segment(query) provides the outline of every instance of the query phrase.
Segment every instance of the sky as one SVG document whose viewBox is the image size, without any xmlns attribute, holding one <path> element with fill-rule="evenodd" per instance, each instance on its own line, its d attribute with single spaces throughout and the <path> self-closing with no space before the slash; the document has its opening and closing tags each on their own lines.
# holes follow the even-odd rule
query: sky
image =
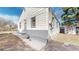
<svg viewBox="0 0 79 59">
<path fill-rule="evenodd" d="M 14 21 L 12 22 L 17 23 L 17 21 L 18 21 L 23 9 L 22 7 L 0 7 L 0 17 L 5 18 L 3 19 Z"/>
<path fill-rule="evenodd" d="M 62 7 L 53 7 L 52 10 L 56 16 L 59 20 L 60 22 L 61 20 L 61 15 L 64 13 Z"/>
</svg>

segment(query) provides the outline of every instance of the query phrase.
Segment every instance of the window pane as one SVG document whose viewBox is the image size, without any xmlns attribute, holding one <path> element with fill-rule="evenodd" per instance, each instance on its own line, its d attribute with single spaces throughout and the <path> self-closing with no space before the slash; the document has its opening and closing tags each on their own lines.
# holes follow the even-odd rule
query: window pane
<svg viewBox="0 0 79 59">
<path fill-rule="evenodd" d="M 36 19 L 37 18 L 33 17 L 31 19 L 31 27 L 34 28 L 36 27 Z"/>
</svg>

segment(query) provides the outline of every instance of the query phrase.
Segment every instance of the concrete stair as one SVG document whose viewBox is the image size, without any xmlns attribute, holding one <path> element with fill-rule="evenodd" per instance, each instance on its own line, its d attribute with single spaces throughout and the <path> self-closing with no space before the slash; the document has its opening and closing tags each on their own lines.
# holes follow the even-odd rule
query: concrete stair
<svg viewBox="0 0 79 59">
<path fill-rule="evenodd" d="M 47 44 L 48 36 L 48 31 L 38 31 L 34 30 L 36 31 L 28 31 L 24 33 L 14 33 L 14 35 L 18 36 L 20 38 L 25 42 L 27 43 L 25 44 L 27 44 L 33 48 L 33 49 L 40 50 Z M 28 39 L 28 37 L 29 37 L 29 38 Z"/>
</svg>

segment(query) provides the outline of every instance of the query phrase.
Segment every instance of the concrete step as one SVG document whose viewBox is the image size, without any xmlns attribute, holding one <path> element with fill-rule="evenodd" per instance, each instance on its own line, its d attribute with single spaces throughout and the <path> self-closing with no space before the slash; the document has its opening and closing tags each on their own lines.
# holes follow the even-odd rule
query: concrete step
<svg viewBox="0 0 79 59">
<path fill-rule="evenodd" d="M 48 41 L 41 38 L 39 38 L 35 36 L 31 36 L 30 39 L 32 40 L 27 39 L 26 36 L 28 35 L 24 34 L 24 35 L 18 33 L 14 33 L 14 35 L 18 36 L 20 38 L 25 42 L 27 43 L 25 44 L 27 44 L 34 49 L 39 50 L 43 48 L 43 46 L 44 48 L 47 42 Z"/>
<path fill-rule="evenodd" d="M 27 30 L 26 33 L 31 37 L 36 37 L 44 39 L 47 39 L 48 37 L 48 31 L 46 30 Z"/>
</svg>

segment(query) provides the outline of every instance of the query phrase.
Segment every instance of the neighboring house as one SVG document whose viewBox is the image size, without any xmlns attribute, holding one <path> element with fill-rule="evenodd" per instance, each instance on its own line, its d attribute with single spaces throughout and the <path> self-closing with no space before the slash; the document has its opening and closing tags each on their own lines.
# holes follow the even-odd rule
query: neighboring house
<svg viewBox="0 0 79 59">
<path fill-rule="evenodd" d="M 70 34 L 79 34 L 79 24 L 75 25 L 77 26 L 73 26 L 69 29 L 71 30 L 67 30 L 66 26 L 65 28 L 65 33 Z"/>
<path fill-rule="evenodd" d="M 60 26 L 60 33 L 69 34 L 79 34 L 79 22 L 77 20 L 77 25 L 74 26 L 74 25 L 70 27 L 66 26 Z"/>
</svg>

